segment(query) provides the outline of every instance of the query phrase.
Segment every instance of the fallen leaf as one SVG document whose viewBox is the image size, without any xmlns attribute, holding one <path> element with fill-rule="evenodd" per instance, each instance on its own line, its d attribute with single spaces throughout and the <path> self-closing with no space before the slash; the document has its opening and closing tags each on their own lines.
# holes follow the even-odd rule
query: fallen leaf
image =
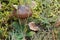
<svg viewBox="0 0 60 40">
<path fill-rule="evenodd" d="M 39 29 L 38 25 L 37 27 L 35 23 L 36 22 L 31 22 L 28 24 L 30 29 L 34 31 L 38 31 Z"/>
<path fill-rule="evenodd" d="M 60 19 L 58 19 L 55 24 L 55 25 L 53 26 L 58 27 L 60 26 Z"/>
</svg>

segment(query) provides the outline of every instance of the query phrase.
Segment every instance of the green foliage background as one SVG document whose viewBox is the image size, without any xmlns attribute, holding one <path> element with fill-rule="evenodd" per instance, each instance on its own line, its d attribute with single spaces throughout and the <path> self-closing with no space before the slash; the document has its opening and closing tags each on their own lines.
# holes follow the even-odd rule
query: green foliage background
<svg viewBox="0 0 60 40">
<path fill-rule="evenodd" d="M 9 36 L 11 35 L 12 38 L 13 36 L 12 40 L 14 37 L 15 35 L 16 39 L 17 40 L 24 40 L 22 38 L 24 37 L 22 33 L 25 32 L 27 33 L 25 35 L 29 37 L 31 37 L 36 33 L 32 31 L 30 31 L 30 30 L 27 25 L 26 27 L 28 28 L 25 29 L 25 26 L 26 25 L 21 24 L 23 25 L 19 25 L 18 19 L 15 17 L 10 18 L 10 14 L 12 14 L 13 10 L 14 10 L 12 6 L 13 4 L 18 5 L 19 4 L 18 0 L 12 0 L 14 1 L 10 0 L 5 0 L 7 1 L 3 0 L 0 0 L 2 4 L 2 8 L 0 10 L 0 39 L 4 39 L 8 40 Z M 47 31 L 51 30 L 51 29 L 55 31 L 55 32 L 59 32 L 57 34 L 57 40 L 59 40 L 60 36 L 60 32 L 58 30 L 60 29 L 58 28 L 54 28 L 54 24 L 56 21 L 60 16 L 60 0 L 35 0 L 37 5 L 37 6 L 33 8 L 32 7 L 33 13 L 32 17 L 28 18 L 27 22 L 33 21 L 37 24 L 39 24 L 39 27 L 43 27 L 44 30 L 45 28 L 47 29 L 45 30 L 44 31 L 43 34 L 41 31 L 42 35 L 41 36 L 45 33 L 47 32 L 44 32 L 47 30 Z M 42 40 L 42 38 L 38 39 L 38 38 L 34 39 L 31 40 Z M 19 31 L 21 30 L 24 29 L 22 32 Z M 19 27 L 22 26 L 22 28 Z M 45 39 L 45 40 L 49 40 L 47 39 Z M 23 31 L 25 30 L 26 30 L 27 31 Z M 40 33 L 39 31 L 38 33 Z M 28 0 L 28 2 L 29 2 L 29 1 Z M 25 22 L 25 24 L 26 24 L 26 23 Z M 43 26 L 40 26 L 41 25 Z M 14 30 L 15 30 L 15 31 L 14 32 Z M 49 33 L 50 32 L 48 32 L 48 33 Z M 50 36 L 50 35 L 49 34 L 49 36 Z M 50 38 L 50 40 L 51 40 L 51 39 Z M 43 39 L 43 40 L 44 40 L 44 39 Z"/>
</svg>

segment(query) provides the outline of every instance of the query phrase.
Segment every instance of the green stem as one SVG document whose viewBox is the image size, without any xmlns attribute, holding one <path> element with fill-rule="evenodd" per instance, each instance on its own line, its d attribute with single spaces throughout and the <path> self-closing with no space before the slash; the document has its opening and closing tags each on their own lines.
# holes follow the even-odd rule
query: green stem
<svg viewBox="0 0 60 40">
<path fill-rule="evenodd" d="M 21 5 L 25 4 L 25 0 L 19 0 L 19 5 Z"/>
<path fill-rule="evenodd" d="M 19 18 L 20 29 L 22 30 L 20 30 L 23 36 L 24 39 L 25 36 L 22 28 L 22 24 L 20 19 Z"/>
<path fill-rule="evenodd" d="M 26 35 L 26 30 L 27 32 L 26 28 L 27 29 L 26 25 L 27 23 L 27 19 L 19 19 L 19 22 L 21 30 L 20 30 L 23 36 L 23 40 L 24 39 Z M 24 26 L 21 25 L 23 24 Z M 23 28 L 24 27 L 24 30 Z"/>
</svg>

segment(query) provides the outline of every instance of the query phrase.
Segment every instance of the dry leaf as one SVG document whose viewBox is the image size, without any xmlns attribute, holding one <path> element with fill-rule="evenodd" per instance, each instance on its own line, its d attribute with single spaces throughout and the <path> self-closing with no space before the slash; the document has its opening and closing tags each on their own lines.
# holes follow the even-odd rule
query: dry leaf
<svg viewBox="0 0 60 40">
<path fill-rule="evenodd" d="M 11 5 L 16 9 L 18 9 L 18 5 Z"/>
<path fill-rule="evenodd" d="M 34 31 L 38 31 L 39 29 L 38 25 L 37 27 L 35 23 L 36 22 L 31 22 L 28 24 L 30 29 Z"/>
<path fill-rule="evenodd" d="M 58 19 L 55 24 L 56 27 L 59 27 L 60 25 L 60 19 Z"/>
<path fill-rule="evenodd" d="M 37 6 L 36 2 L 34 1 L 32 1 L 31 6 L 33 8 Z"/>
</svg>

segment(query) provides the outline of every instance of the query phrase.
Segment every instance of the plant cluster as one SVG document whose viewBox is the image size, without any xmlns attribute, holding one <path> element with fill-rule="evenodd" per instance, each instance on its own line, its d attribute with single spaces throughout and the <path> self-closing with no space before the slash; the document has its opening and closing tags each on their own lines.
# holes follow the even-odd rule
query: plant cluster
<svg viewBox="0 0 60 40">
<path fill-rule="evenodd" d="M 0 4 L 1 8 L 0 6 L 0 40 L 59 40 L 60 38 L 60 34 L 59 29 L 60 31 L 59 24 L 60 26 L 60 21 L 58 21 L 58 24 L 57 22 L 56 24 L 57 20 L 59 20 L 60 15 L 60 0 L 34 0 L 35 2 L 32 3 L 34 4 L 31 4 L 33 0 L 30 1 L 30 0 L 29 1 L 27 0 L 26 1 L 22 0 L 12 0 L 14 1 L 10 0 L 0 0 L 1 4 L 0 2 L 1 6 Z M 25 19 L 24 18 L 22 19 L 21 20 L 21 15 L 22 13 L 25 14 L 24 13 L 29 13 L 27 12 L 24 10 L 26 9 L 28 8 L 26 8 L 23 10 L 26 12 L 21 12 L 19 11 L 23 11 L 21 10 L 25 7 L 24 6 L 19 9 L 19 10 L 14 8 L 13 5 L 24 5 L 22 4 L 29 6 L 30 6 L 31 9 L 28 10 L 32 10 L 32 12 L 30 11 L 28 11 L 32 13 L 31 16 Z M 36 31 L 30 29 L 28 24 L 31 22 L 35 22 L 35 26 L 36 24 L 39 28 L 39 31 L 36 32 Z M 20 16 L 20 18 L 15 16 L 14 14 L 13 16 L 13 11 L 16 13 L 18 13 L 18 11 L 21 13 L 20 15 L 16 15 L 19 16 Z M 23 15 L 25 17 L 26 15 Z M 28 14 L 27 15 L 28 16 Z"/>
</svg>

